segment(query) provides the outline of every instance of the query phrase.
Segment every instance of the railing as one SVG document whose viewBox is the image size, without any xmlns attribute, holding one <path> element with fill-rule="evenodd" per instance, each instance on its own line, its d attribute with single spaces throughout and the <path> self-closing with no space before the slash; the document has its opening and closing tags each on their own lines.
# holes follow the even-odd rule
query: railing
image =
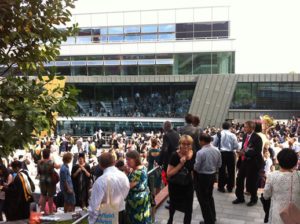
<svg viewBox="0 0 300 224">
<path fill-rule="evenodd" d="M 88 218 L 89 214 L 90 213 L 88 213 L 84 215 L 72 223 L 73 224 L 78 224 L 82 222 L 83 221 Z M 157 166 L 152 169 L 153 170 L 148 171 L 147 176 L 148 174 L 148 179 L 149 181 L 149 176 L 155 174 L 155 172 L 158 172 L 161 168 L 158 166 Z M 154 221 L 154 217 L 152 217 L 153 222 Z M 152 183 L 148 184 L 148 185 L 152 185 L 150 184 Z M 150 214 L 154 215 L 153 213 Z M 150 186 L 149 187 L 150 189 Z M 151 189 L 150 190 L 151 192 Z"/>
</svg>

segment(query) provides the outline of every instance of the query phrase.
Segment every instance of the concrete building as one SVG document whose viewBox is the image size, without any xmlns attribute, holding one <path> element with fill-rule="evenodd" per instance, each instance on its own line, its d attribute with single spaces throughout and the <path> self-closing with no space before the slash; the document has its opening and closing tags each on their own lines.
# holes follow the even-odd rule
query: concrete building
<svg viewBox="0 0 300 224">
<path fill-rule="evenodd" d="M 209 125 L 219 126 L 226 119 L 244 120 L 257 118 L 261 115 L 268 114 L 279 119 L 288 119 L 292 116 L 300 116 L 300 81 L 299 68 L 287 65 L 283 73 L 278 74 L 270 68 L 270 73 L 266 73 L 264 66 L 254 74 L 247 73 L 245 68 L 246 52 L 238 50 L 246 48 L 238 38 L 243 39 L 243 31 L 238 28 L 237 15 L 238 3 L 219 1 L 215 5 L 213 0 L 201 5 L 189 2 L 185 8 L 175 1 L 172 8 L 162 7 L 158 10 L 146 5 L 143 9 L 102 11 L 94 7 L 92 11 L 80 8 L 73 15 L 72 22 L 77 22 L 80 28 L 77 35 L 69 38 L 61 47 L 61 56 L 54 62 L 47 65 L 56 68 L 57 74 L 67 76 L 67 85 L 74 85 L 81 90 L 78 103 L 78 116 L 71 120 L 59 117 L 58 133 L 69 133 L 75 135 L 90 135 L 100 128 L 109 131 L 140 131 L 159 129 L 165 120 L 172 120 L 176 126 L 184 124 L 183 116 L 189 112 L 200 117 L 202 127 Z M 251 64 L 252 68 L 261 66 L 258 64 Z M 239 54 L 244 61 L 238 59 Z"/>
</svg>

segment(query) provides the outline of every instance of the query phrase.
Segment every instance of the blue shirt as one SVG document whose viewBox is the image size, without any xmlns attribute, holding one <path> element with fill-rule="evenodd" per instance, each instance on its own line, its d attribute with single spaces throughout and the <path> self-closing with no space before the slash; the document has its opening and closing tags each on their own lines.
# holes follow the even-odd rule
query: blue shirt
<svg viewBox="0 0 300 224">
<path fill-rule="evenodd" d="M 222 130 L 221 133 L 221 145 L 220 150 L 223 151 L 230 151 L 228 152 L 234 151 L 239 149 L 239 147 L 236 135 L 232 133 L 228 130 Z M 216 135 L 214 139 L 213 144 L 216 147 L 218 147 L 219 143 L 220 140 L 218 136 Z"/>
<path fill-rule="evenodd" d="M 68 190 L 66 189 L 65 188 L 65 181 L 72 190 L 73 188 L 72 180 L 71 178 L 70 171 L 68 165 L 64 164 L 63 164 L 60 170 L 60 187 L 61 191 L 65 192 Z"/>
</svg>

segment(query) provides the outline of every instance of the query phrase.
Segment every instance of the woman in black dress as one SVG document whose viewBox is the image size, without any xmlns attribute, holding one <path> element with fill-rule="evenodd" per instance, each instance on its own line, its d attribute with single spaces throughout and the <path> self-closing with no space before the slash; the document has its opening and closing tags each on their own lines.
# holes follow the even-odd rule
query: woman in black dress
<svg viewBox="0 0 300 224">
<path fill-rule="evenodd" d="M 168 224 L 172 224 L 174 215 L 176 210 L 180 211 L 185 213 L 184 218 L 184 224 L 189 224 L 191 223 L 193 207 L 193 194 L 194 190 L 193 186 L 192 173 L 194 165 L 195 159 L 195 154 L 192 148 L 193 142 L 193 138 L 188 135 L 183 135 L 179 141 L 179 149 L 175 152 L 171 156 L 167 171 L 167 175 L 169 180 L 169 186 L 168 184 L 170 202 L 169 211 L 169 217 Z M 187 176 L 184 181 L 180 183 L 175 183 L 177 182 L 173 180 L 178 177 L 176 175 L 184 168 L 187 172 Z"/>
<path fill-rule="evenodd" d="M 72 181 L 73 183 L 76 200 L 76 205 L 80 206 L 82 208 L 86 208 L 88 205 L 88 192 L 90 188 L 91 172 L 90 167 L 89 165 L 85 163 L 85 155 L 82 153 L 79 154 L 78 163 L 72 169 Z"/>
</svg>

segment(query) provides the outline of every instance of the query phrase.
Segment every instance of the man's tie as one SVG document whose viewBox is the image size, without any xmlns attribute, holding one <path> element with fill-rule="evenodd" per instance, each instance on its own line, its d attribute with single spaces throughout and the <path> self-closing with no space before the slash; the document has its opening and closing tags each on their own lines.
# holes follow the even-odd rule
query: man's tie
<svg viewBox="0 0 300 224">
<path fill-rule="evenodd" d="M 250 138 L 250 135 L 247 135 L 246 139 L 243 146 L 243 151 L 246 152 L 246 150 L 247 150 Z M 242 155 L 242 161 L 246 160 L 245 159 L 245 155 Z"/>
</svg>

